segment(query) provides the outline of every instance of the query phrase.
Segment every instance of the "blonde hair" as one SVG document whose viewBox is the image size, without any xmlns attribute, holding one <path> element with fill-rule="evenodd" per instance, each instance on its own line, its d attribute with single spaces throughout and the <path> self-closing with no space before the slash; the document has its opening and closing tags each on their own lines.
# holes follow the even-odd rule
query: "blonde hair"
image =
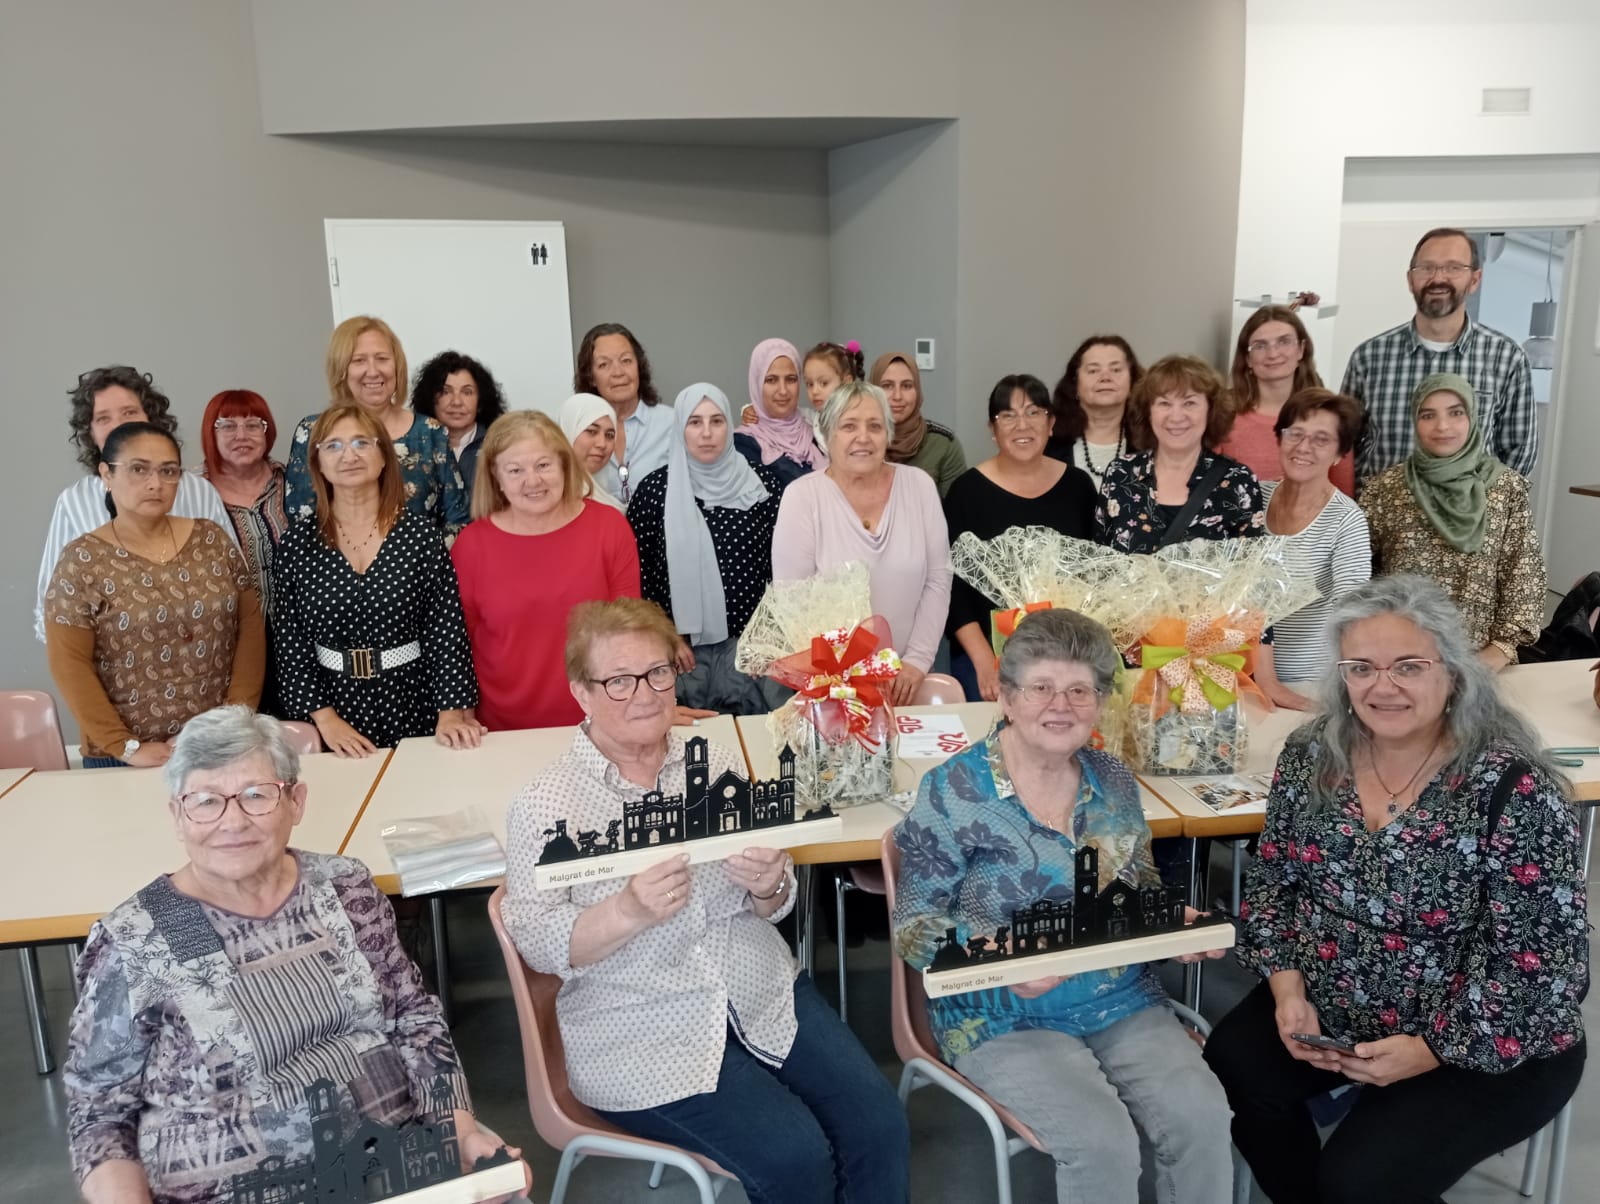
<svg viewBox="0 0 1600 1204">
<path fill-rule="evenodd" d="M 587 682 L 590 672 L 588 653 L 596 642 L 613 636 L 636 633 L 653 636 L 659 639 L 665 659 L 670 661 L 676 653 L 679 637 L 674 623 L 656 603 L 633 597 L 625 597 L 607 601 L 587 601 L 574 606 L 568 614 L 565 650 L 565 666 L 570 682 Z"/>
<path fill-rule="evenodd" d="M 356 400 L 349 390 L 347 376 L 360 337 L 367 332 L 377 332 L 388 341 L 393 356 L 395 373 L 394 398 L 403 405 L 409 383 L 408 366 L 401 344 L 393 331 L 381 318 L 365 315 L 359 315 L 342 321 L 331 335 L 326 354 L 325 367 L 331 405 L 356 404 Z"/>
<path fill-rule="evenodd" d="M 558 424 L 543 412 L 529 410 L 514 410 L 496 419 L 486 434 L 479 454 L 473 488 L 471 514 L 474 519 L 481 519 L 508 508 L 509 502 L 494 475 L 494 469 L 499 457 L 516 443 L 535 438 L 562 462 L 563 478 L 563 505 L 590 497 L 594 491 L 593 483 Z"/>
<path fill-rule="evenodd" d="M 368 437 L 372 438 L 383 463 L 378 485 L 379 490 L 378 523 L 381 530 L 387 532 L 397 521 L 404 504 L 404 491 L 399 462 L 392 442 L 379 418 L 369 410 L 353 402 L 332 405 L 319 416 L 310 431 L 307 459 L 316 505 L 317 522 L 322 539 L 328 546 L 337 546 L 337 530 L 332 505 L 333 487 L 323 473 L 320 463 L 320 445 L 339 423 L 348 420 L 356 423 Z"/>
</svg>

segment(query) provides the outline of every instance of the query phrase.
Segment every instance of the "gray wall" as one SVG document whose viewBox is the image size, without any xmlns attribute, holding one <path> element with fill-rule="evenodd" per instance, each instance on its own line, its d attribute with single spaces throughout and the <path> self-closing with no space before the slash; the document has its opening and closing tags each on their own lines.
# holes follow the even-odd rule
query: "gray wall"
<svg viewBox="0 0 1600 1204">
<path fill-rule="evenodd" d="M 10 567 L 0 593 L 0 680 L 7 688 L 49 687 L 43 652 L 28 635 L 39 548 L 54 497 L 80 473 L 66 443 L 66 391 L 87 366 L 125 360 L 150 371 L 174 400 L 189 462 L 199 458 L 197 421 L 206 400 L 222 387 L 248 386 L 265 394 L 283 426 L 322 404 L 321 363 L 331 320 L 321 229 L 325 216 L 561 220 L 567 223 L 574 334 L 603 319 L 628 321 L 645 339 L 664 393 L 706 377 L 742 398 L 749 348 L 774 332 L 804 344 L 828 331 L 827 167 L 824 152 L 584 145 L 422 138 L 277 139 L 260 131 L 249 14 L 241 2 L 87 3 L 0 4 L 0 125 L 6 169 L 0 297 L 5 355 L 0 355 L 0 389 L 10 413 L 0 555 Z"/>
</svg>

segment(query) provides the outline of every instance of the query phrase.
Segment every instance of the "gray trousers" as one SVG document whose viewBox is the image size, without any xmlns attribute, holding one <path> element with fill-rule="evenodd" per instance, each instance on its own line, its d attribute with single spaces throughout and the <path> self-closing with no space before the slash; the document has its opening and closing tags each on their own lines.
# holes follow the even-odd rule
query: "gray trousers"
<svg viewBox="0 0 1600 1204">
<path fill-rule="evenodd" d="M 737 639 L 731 637 L 719 643 L 695 646 L 696 668 L 677 678 L 676 701 L 683 706 L 735 715 L 753 715 L 764 714 L 780 705 L 791 692 L 767 678 L 752 678 L 734 667 Z"/>
<path fill-rule="evenodd" d="M 1155 1197 L 1161 1204 L 1228 1204 L 1232 1197 L 1231 1114 L 1222 1087 L 1203 1060 L 1201 1051 L 1167 1007 L 1146 1008 L 1095 1034 L 1081 1038 L 1050 1030 L 1020 1030 L 988 1040 L 956 1060 L 953 1066 L 1033 1130 L 1055 1160 L 1059 1204 L 1138 1204 L 1141 1166 L 1141 1131 L 1153 1149 Z"/>
</svg>

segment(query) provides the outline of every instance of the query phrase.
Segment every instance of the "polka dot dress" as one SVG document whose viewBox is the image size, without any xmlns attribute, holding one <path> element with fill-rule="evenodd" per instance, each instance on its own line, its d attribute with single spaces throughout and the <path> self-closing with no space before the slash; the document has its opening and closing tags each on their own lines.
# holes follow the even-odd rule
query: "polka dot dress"
<svg viewBox="0 0 1600 1204">
<path fill-rule="evenodd" d="M 708 508 L 697 498 L 697 503 L 710 531 L 724 590 L 730 639 L 741 634 L 772 578 L 771 545 L 783 484 L 777 474 L 763 464 L 753 468 L 770 496 L 746 510 L 723 507 Z M 664 516 L 668 470 L 664 467 L 647 476 L 636 491 L 626 514 L 637 539 L 640 560 L 642 596 L 671 613 L 670 575 L 667 561 Z"/>
<path fill-rule="evenodd" d="M 282 705 L 290 718 L 304 718 L 327 705 L 376 746 L 391 746 L 401 739 L 434 733 L 439 710 L 475 707 L 479 696 L 454 570 L 435 520 L 404 511 L 365 573 L 357 574 L 340 551 L 323 542 L 316 522 L 296 524 L 280 542 L 274 567 L 279 611 L 276 620 Z M 375 668 L 379 652 L 418 640 L 423 647 L 420 659 L 365 680 L 321 667 L 316 658 L 316 644 L 343 652 L 353 648 L 372 648 Z"/>
</svg>

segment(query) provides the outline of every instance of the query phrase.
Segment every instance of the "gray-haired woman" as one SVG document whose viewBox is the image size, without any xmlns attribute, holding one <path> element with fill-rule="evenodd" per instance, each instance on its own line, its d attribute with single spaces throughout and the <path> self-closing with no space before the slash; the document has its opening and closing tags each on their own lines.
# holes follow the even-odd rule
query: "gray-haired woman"
<svg viewBox="0 0 1600 1204">
<path fill-rule="evenodd" d="M 453 1113 L 464 1167 L 499 1148 L 499 1140 L 474 1122 L 461 1065 L 439 1007 L 398 943 L 391 909 L 361 862 L 289 849 L 288 841 L 308 802 L 298 760 L 278 721 L 237 705 L 205 712 L 186 723 L 165 766 L 171 819 L 190 860 L 177 872 L 159 877 L 92 927 L 78 970 L 80 998 L 72 1019 L 66 1073 L 71 1157 L 89 1204 L 192 1204 L 230 1198 L 234 1176 L 257 1170 L 269 1153 L 294 1161 L 314 1153 L 307 1091 L 317 1079 L 333 1079 L 348 1139 L 360 1121 L 391 1125 Z"/>
<path fill-rule="evenodd" d="M 1340 659 L 1325 681 L 1325 714 L 1294 733 L 1279 759 L 1257 861 L 1249 882 L 1238 953 L 1266 979 L 1216 1029 L 1205 1054 L 1225 1086 L 1235 1115 L 1232 1137 L 1271 1200 L 1433 1202 L 1475 1164 L 1543 1128 L 1572 1097 L 1582 1072 L 1586 1049 L 1580 1007 L 1588 988 L 1587 912 L 1576 815 L 1536 733 L 1505 704 L 1449 598 L 1431 579 L 1402 575 L 1373 580 L 1341 598 L 1329 621 Z M 1351 1081 L 1365 1085 L 1352 1112 L 1323 1147 L 1302 1101 Z"/>
<path fill-rule="evenodd" d="M 1071 899 L 1079 892 L 1079 854 L 1095 849 L 1095 896 L 1119 880 L 1131 887 L 1161 889 L 1136 780 L 1113 755 L 1087 746 L 1120 661 L 1107 629 L 1074 611 L 1049 609 L 1026 617 L 1004 647 L 999 666 L 1001 725 L 984 740 L 926 774 L 911 812 L 894 833 L 902 864 L 893 919 L 897 951 L 912 967 L 927 968 L 944 947 L 963 948 L 1013 924 L 1014 914 L 1037 902 Z M 1158 1199 L 1208 1201 L 1227 1200 L 1232 1181 L 1223 1093 L 1170 1008 L 1152 968 L 1134 965 L 929 1000 L 929 1019 L 944 1059 L 1002 1103 L 1038 1134 L 1055 1161 L 1058 1201 L 1137 1201 L 1141 1129 L 1154 1147 Z"/>
<path fill-rule="evenodd" d="M 887 462 L 886 453 L 895 428 L 887 397 L 878 386 L 852 381 L 834 391 L 817 419 L 829 455 L 826 471 L 806 474 L 789 485 L 780 504 L 773 536 L 773 579 L 801 580 L 852 561 L 865 562 L 870 576 L 872 610 L 888 621 L 892 642 L 903 663 L 893 687 L 892 700 L 897 706 L 911 703 L 924 675 L 931 669 L 945 625 L 951 590 L 948 532 L 939 493 L 931 477 L 921 469 Z"/>
</svg>

